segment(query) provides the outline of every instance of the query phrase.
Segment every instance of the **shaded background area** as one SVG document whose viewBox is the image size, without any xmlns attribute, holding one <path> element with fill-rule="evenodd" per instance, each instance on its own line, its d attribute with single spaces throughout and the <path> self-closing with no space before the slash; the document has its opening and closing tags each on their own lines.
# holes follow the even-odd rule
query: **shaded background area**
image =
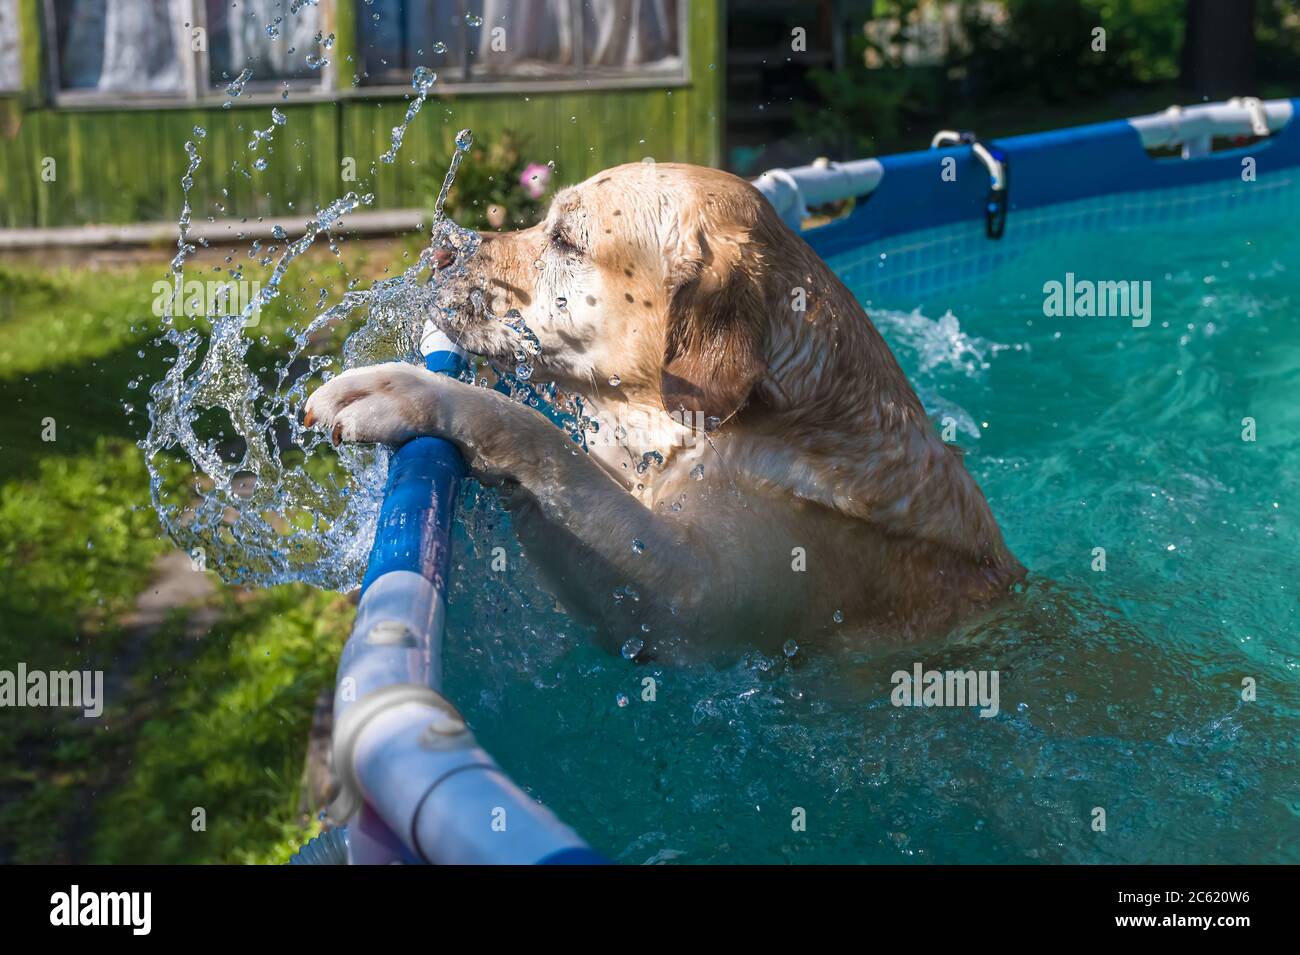
<svg viewBox="0 0 1300 955">
<path fill-rule="evenodd" d="M 200 124 L 208 134 L 196 192 L 209 198 L 200 213 L 229 217 L 302 213 L 343 184 L 370 179 L 377 209 L 427 208 L 433 168 L 440 167 L 458 128 L 472 127 L 482 144 L 508 135 L 536 162 L 555 161 L 560 179 L 573 183 L 617 163 L 654 159 L 724 166 L 744 175 L 827 156 L 843 160 L 925 146 L 940 127 L 973 128 L 986 138 L 1153 111 L 1171 104 L 1241 95 L 1287 95 L 1300 62 L 1300 14 L 1289 0 L 724 0 L 438 0 L 434 2 L 325 0 L 286 17 L 283 0 L 247 0 L 234 10 L 220 0 L 0 0 L 0 228 L 169 220 L 186 158 L 178 146 Z M 366 174 L 407 107 L 412 69 L 423 62 L 440 72 L 434 96 L 442 114 L 413 126 L 402 160 L 378 178 Z M 253 116 L 279 106 L 297 131 L 286 161 L 257 172 L 240 163 Z M 467 34 L 465 13 L 502 25 L 505 52 L 494 51 L 489 33 Z M 239 98 L 225 91 L 245 67 L 253 71 Z M 57 184 L 41 178 L 47 160 L 57 163 Z M 1106 50 L 1093 50 L 1093 30 L 1105 29 Z M 348 159 L 360 167 L 354 180 L 343 178 Z"/>
<path fill-rule="evenodd" d="M 925 148 L 939 128 L 975 129 L 985 139 L 1153 112 L 1171 105 L 1246 95 L 1291 96 L 1300 66 L 1300 12 L 1290 0 L 906 0 L 825 0 L 810 4 L 758 0 L 730 5 L 726 22 L 727 75 L 724 150 L 729 169 L 751 175 L 768 168 L 804 164 L 819 156 L 846 159 Z M 807 52 L 789 49 L 793 29 L 807 29 Z M 1105 29 L 1106 51 L 1093 50 L 1094 29 Z"/>
</svg>

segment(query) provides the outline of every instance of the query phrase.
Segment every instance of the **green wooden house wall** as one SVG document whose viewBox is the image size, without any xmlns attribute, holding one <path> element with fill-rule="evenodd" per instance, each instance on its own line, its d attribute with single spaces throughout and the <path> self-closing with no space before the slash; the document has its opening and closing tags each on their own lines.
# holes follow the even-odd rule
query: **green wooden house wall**
<svg viewBox="0 0 1300 955">
<path fill-rule="evenodd" d="M 687 83 L 661 87 L 560 92 L 479 92 L 432 96 L 410 128 L 396 164 L 380 166 L 378 177 L 368 177 L 370 166 L 389 146 L 389 131 L 402 120 L 408 101 L 400 96 L 349 92 L 327 101 L 277 103 L 288 119 L 276 136 L 307 143 L 309 148 L 279 147 L 268 169 L 249 178 L 231 169 L 237 159 L 246 164 L 252 129 L 270 126 L 271 102 L 222 109 L 220 102 L 148 108 L 52 107 L 46 77 L 42 0 L 19 0 L 24 87 L 20 95 L 0 96 L 0 228 L 175 220 L 181 205 L 180 181 L 188 164 L 183 145 L 196 125 L 206 128 L 195 196 L 216 196 L 222 186 L 230 191 L 223 217 L 310 214 L 316 206 L 361 185 L 342 180 L 343 159 L 351 157 L 377 209 L 427 207 L 430 179 L 445 169 L 457 130 L 469 127 L 481 143 L 508 129 L 528 141 L 528 159 L 555 162 L 560 181 L 577 182 L 609 166 L 645 158 L 719 165 L 723 103 L 723 0 L 683 0 L 688 20 Z M 342 63 L 355 47 L 350 2 L 337 4 L 335 54 Z M 55 160 L 55 181 L 43 181 L 41 171 L 47 156 Z M 209 209 L 196 206 L 196 216 L 209 214 Z"/>
</svg>

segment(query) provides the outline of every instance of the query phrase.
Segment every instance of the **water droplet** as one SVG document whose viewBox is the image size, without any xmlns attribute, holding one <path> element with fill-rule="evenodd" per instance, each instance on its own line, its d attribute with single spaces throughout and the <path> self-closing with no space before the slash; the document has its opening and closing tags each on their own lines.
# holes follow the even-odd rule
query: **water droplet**
<svg viewBox="0 0 1300 955">
<path fill-rule="evenodd" d="M 613 374 L 608 379 L 610 386 L 615 387 L 619 387 L 621 384 L 621 379 L 619 375 Z"/>
<path fill-rule="evenodd" d="M 652 450 L 644 453 L 635 470 L 637 474 L 645 474 L 651 466 L 662 467 L 664 460 L 662 454 L 657 451 Z"/>
<path fill-rule="evenodd" d="M 462 152 L 467 152 L 471 147 L 473 143 L 473 137 L 471 129 L 462 129 L 457 135 L 455 139 L 456 148 Z"/>
<path fill-rule="evenodd" d="M 634 539 L 631 546 L 634 553 L 639 554 L 643 553 L 645 549 L 644 543 L 639 539 Z"/>
<path fill-rule="evenodd" d="M 623 658 L 629 660 L 633 660 L 644 650 L 645 644 L 643 640 L 634 637 L 629 639 L 622 645 L 620 653 Z"/>
<path fill-rule="evenodd" d="M 206 129 L 196 124 L 193 128 L 193 133 L 196 139 L 202 139 L 206 137 Z"/>
<path fill-rule="evenodd" d="M 629 697 L 624 693 L 621 692 L 616 695 L 616 703 L 621 709 L 629 705 Z"/>
<path fill-rule="evenodd" d="M 277 108 L 273 108 L 271 113 L 273 122 L 277 125 L 284 126 L 287 121 L 287 117 L 282 111 Z"/>
<path fill-rule="evenodd" d="M 447 45 L 441 41 L 435 41 L 431 48 L 435 54 L 445 54 L 448 50 Z"/>
<path fill-rule="evenodd" d="M 472 27 L 481 27 L 484 21 L 482 17 L 471 13 L 466 13 L 465 18 L 466 24 Z"/>
<path fill-rule="evenodd" d="M 253 167 L 259 171 L 265 171 L 268 167 L 268 160 L 264 157 L 259 157 L 253 162 Z"/>
<path fill-rule="evenodd" d="M 787 658 L 793 658 L 799 650 L 797 642 L 792 639 L 785 642 L 782 649 L 784 654 Z"/>
<path fill-rule="evenodd" d="M 844 618 L 842 611 L 837 609 L 833 614 L 833 618 L 834 622 L 838 623 L 842 623 Z"/>
<path fill-rule="evenodd" d="M 436 73 L 424 66 L 419 66 L 414 71 L 412 75 L 412 87 L 418 92 L 422 94 L 426 93 L 436 80 Z"/>
<path fill-rule="evenodd" d="M 283 227 L 277 224 L 273 227 L 272 232 L 273 237 L 278 240 L 284 240 L 287 238 L 287 234 Z"/>
<path fill-rule="evenodd" d="M 558 297 L 556 300 L 556 304 L 559 309 L 563 310 L 567 309 L 567 298 L 563 297 Z"/>
<path fill-rule="evenodd" d="M 244 69 L 240 73 L 226 88 L 227 95 L 234 97 L 239 96 L 242 92 L 244 86 L 253 74 L 251 69 Z"/>
<path fill-rule="evenodd" d="M 694 480 L 698 481 L 703 479 L 705 471 L 703 464 L 699 464 L 690 471 L 690 477 Z"/>
</svg>

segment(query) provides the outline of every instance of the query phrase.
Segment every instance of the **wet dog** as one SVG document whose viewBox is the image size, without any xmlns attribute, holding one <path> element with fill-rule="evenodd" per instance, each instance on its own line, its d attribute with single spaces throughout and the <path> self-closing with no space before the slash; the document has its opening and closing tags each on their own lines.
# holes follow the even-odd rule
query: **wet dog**
<svg viewBox="0 0 1300 955">
<path fill-rule="evenodd" d="M 331 430 L 336 441 L 399 443 L 419 434 L 443 436 L 459 446 L 473 474 L 506 493 L 524 549 L 561 602 L 615 644 L 638 637 L 663 655 L 697 656 L 742 643 L 770 649 L 841 630 L 907 637 L 938 633 L 1002 597 L 1024 575 L 959 451 L 941 441 L 892 353 L 852 294 L 750 184 L 725 172 L 685 165 L 639 164 L 614 168 L 557 195 L 543 224 L 522 231 L 483 235 L 477 255 L 451 269 L 439 292 L 450 306 L 447 332 L 469 350 L 512 368 L 528 334 L 540 348 L 533 377 L 580 397 L 597 426 L 585 451 L 538 411 L 499 393 L 398 363 L 348 370 L 318 389 L 308 402 L 305 421 Z M 523 322 L 501 320 L 512 309 Z"/>
</svg>

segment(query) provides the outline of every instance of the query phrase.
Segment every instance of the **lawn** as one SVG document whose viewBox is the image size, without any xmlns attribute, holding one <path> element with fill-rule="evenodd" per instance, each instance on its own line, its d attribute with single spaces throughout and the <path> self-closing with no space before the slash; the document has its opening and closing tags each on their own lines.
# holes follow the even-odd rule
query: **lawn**
<svg viewBox="0 0 1300 955">
<path fill-rule="evenodd" d="M 174 545 L 162 533 L 149 501 L 148 476 L 136 441 L 144 434 L 148 385 L 158 378 L 169 350 L 153 346 L 160 324 L 150 311 L 153 283 L 165 274 L 166 250 L 124 264 L 0 262 L 0 486 L 0 670 L 104 670 L 107 700 L 101 717 L 88 719 L 71 709 L 0 708 L 0 862 L 282 862 L 313 830 L 300 796 L 307 737 L 316 697 L 332 683 L 336 656 L 351 622 L 348 598 L 299 586 L 252 591 L 226 585 L 209 569 L 210 588 L 198 605 L 178 608 L 153 626 L 142 626 L 134 612 Z M 321 287 L 336 301 L 349 277 L 372 276 L 401 255 L 401 246 L 369 246 L 336 259 L 326 251 L 291 273 L 284 300 L 263 310 L 264 327 L 286 324 L 294 301 L 314 302 Z"/>
</svg>

